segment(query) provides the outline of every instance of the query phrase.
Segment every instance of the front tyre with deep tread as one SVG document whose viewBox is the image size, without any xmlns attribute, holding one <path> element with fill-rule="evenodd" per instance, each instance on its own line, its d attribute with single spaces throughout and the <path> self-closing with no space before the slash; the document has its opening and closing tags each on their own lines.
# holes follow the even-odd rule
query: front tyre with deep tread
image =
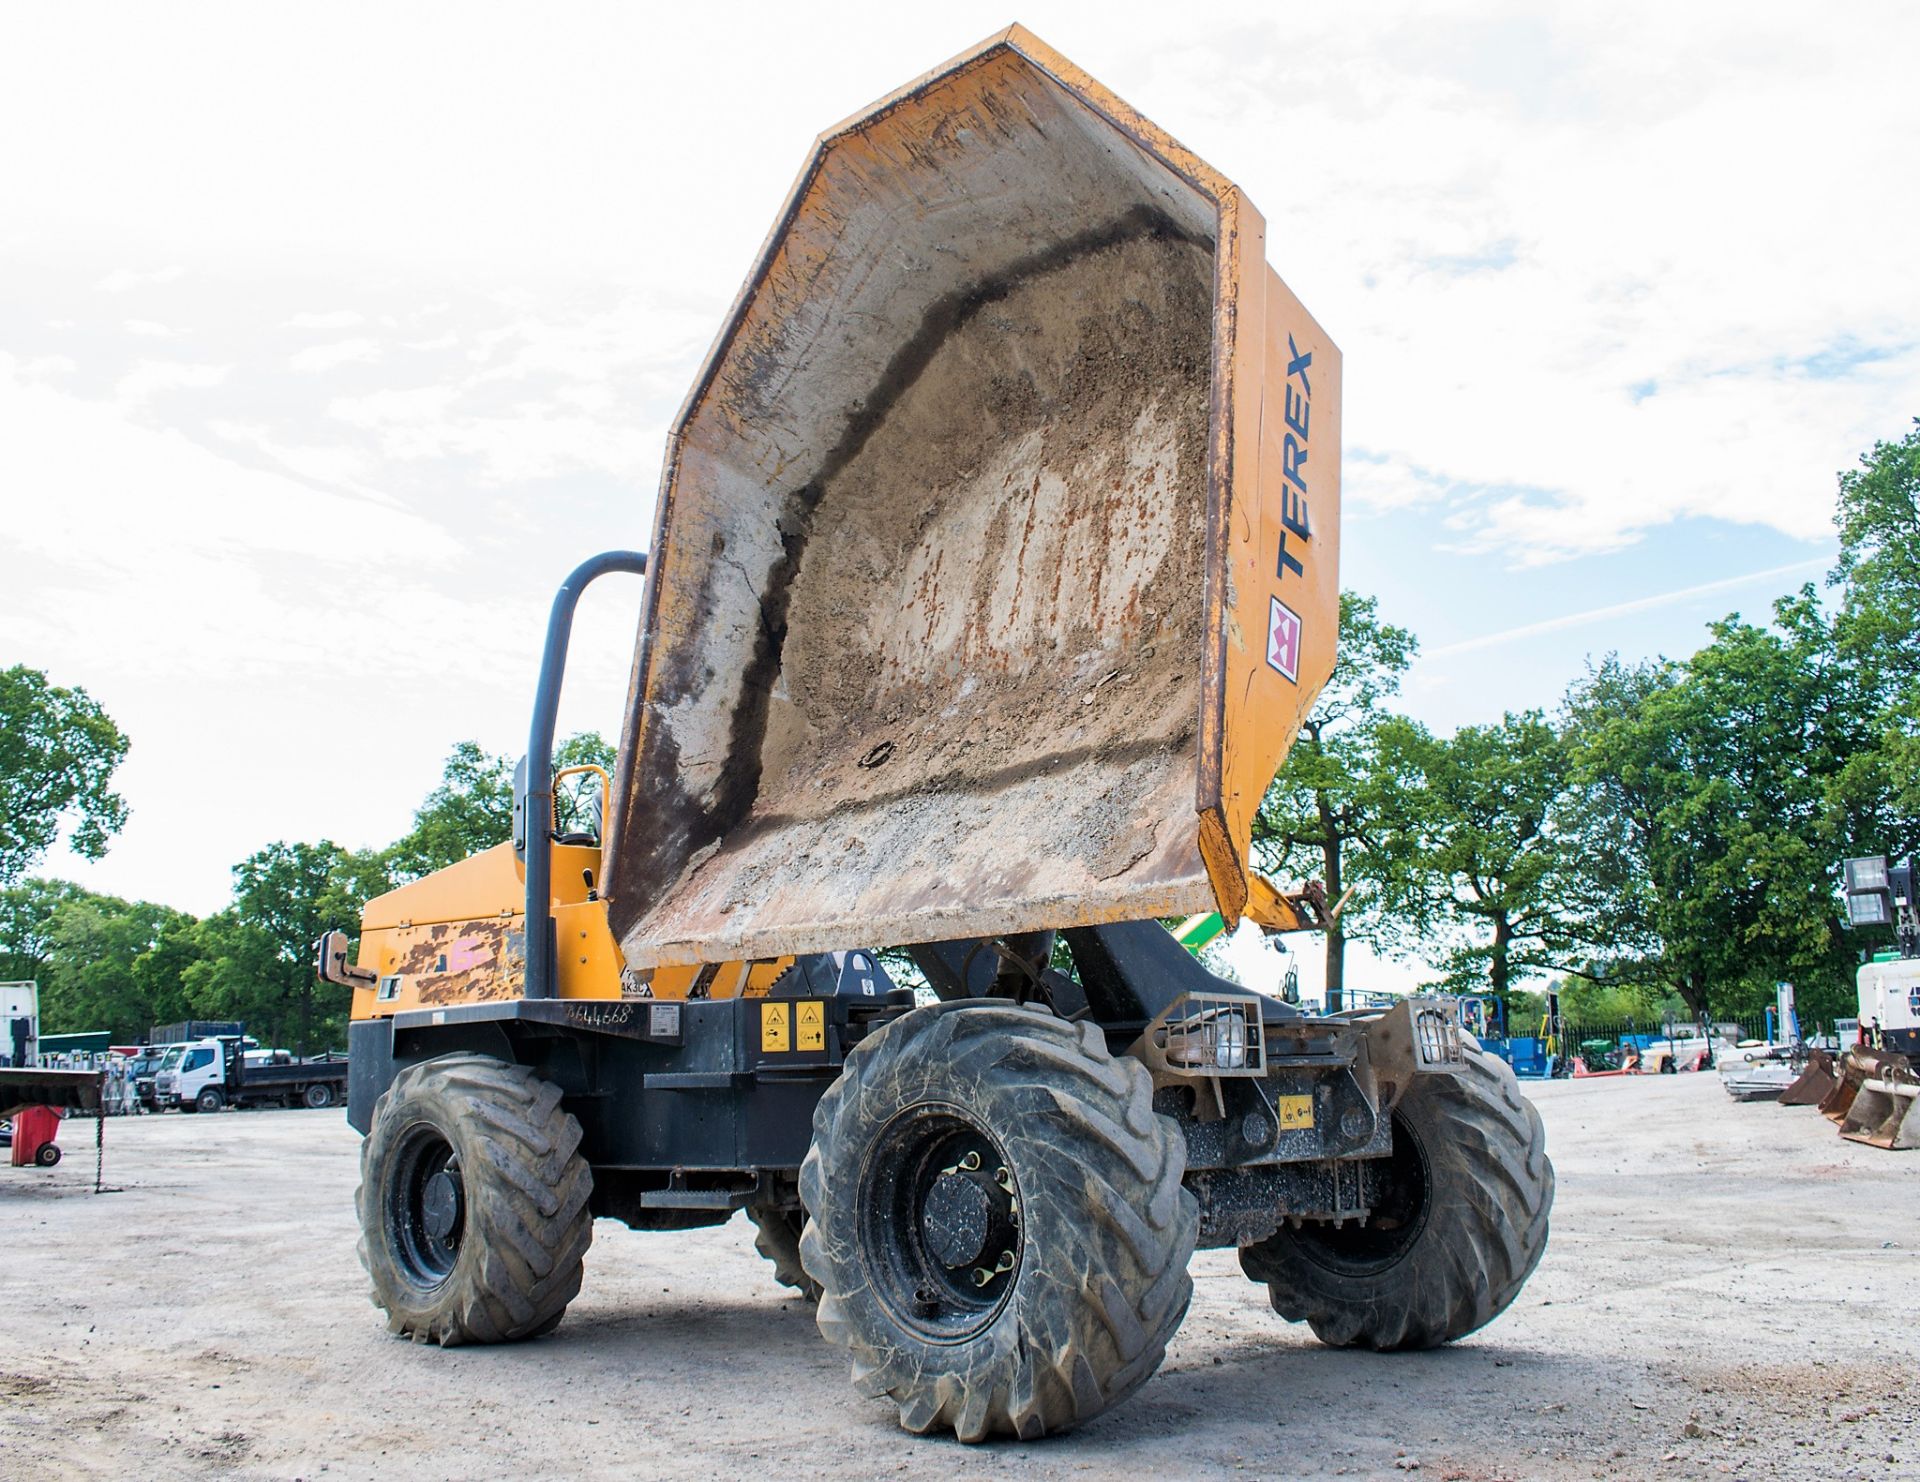
<svg viewBox="0 0 1920 1482">
<path fill-rule="evenodd" d="M 1197 1205 L 1182 1184 L 1186 1148 L 1177 1124 L 1153 1111 L 1151 1078 L 1139 1062 L 1110 1055 L 1102 1030 L 1002 1001 L 933 1004 L 904 1016 L 851 1051 L 843 1074 L 818 1105 L 800 1190 L 810 1216 L 800 1242 L 805 1268 L 822 1286 L 817 1319 L 823 1335 L 848 1352 L 857 1390 L 896 1403 L 902 1427 L 918 1434 L 949 1427 L 967 1443 L 1004 1433 L 1028 1439 L 1070 1428 L 1121 1401 L 1152 1376 L 1187 1309 L 1193 1287 L 1187 1268 L 1197 1237 Z"/>
<path fill-rule="evenodd" d="M 395 1334 L 444 1346 L 515 1341 L 542 1335 L 556 1327 L 579 1287 L 592 1229 L 590 1168 L 577 1151 L 582 1129 L 560 1105 L 561 1090 L 526 1068 L 477 1054 L 453 1054 L 404 1068 L 378 1100 L 362 1151 L 356 1203 L 361 1229 L 359 1253 L 372 1281 L 371 1297 Z"/>
<path fill-rule="evenodd" d="M 1241 1264 L 1249 1279 L 1268 1284 L 1274 1310 L 1290 1321 L 1306 1321 L 1328 1345 L 1394 1350 L 1431 1348 L 1473 1332 L 1498 1316 L 1515 1298 L 1545 1250 L 1555 1181 L 1541 1121 L 1504 1060 L 1469 1046 L 1461 1073 L 1420 1075 L 1393 1113 L 1394 1152 L 1389 1165 L 1390 1191 L 1364 1225 L 1305 1224 L 1241 1249 Z"/>
</svg>

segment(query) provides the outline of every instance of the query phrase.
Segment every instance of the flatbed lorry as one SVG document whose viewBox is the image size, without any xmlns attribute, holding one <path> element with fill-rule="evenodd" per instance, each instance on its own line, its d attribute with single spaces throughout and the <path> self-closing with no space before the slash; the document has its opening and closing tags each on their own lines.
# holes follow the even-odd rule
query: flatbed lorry
<svg viewBox="0 0 1920 1482">
<path fill-rule="evenodd" d="M 303 1059 L 281 1050 L 258 1050 L 251 1041 L 238 1036 L 216 1036 L 175 1047 L 155 1078 L 155 1109 L 212 1112 L 228 1106 L 302 1106 L 312 1109 L 329 1108 L 344 1098 L 349 1063 L 343 1055 Z"/>
</svg>

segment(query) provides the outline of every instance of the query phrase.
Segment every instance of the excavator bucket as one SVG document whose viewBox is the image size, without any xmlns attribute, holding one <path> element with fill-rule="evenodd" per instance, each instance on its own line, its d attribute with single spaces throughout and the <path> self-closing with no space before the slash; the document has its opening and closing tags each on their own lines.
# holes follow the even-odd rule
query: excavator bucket
<svg viewBox="0 0 1920 1482">
<path fill-rule="evenodd" d="M 1265 222 L 1235 185 L 1059 55 L 1016 26 L 821 135 L 670 433 L 602 890 L 632 969 L 1216 911 L 1232 924 L 1246 907 L 1252 816 L 1333 663 L 1337 623 L 1341 354 L 1265 261 Z"/>
<path fill-rule="evenodd" d="M 1858 1074 L 1846 1077 L 1854 1083 L 1854 1093 L 1840 1120 L 1840 1136 L 1864 1144 L 1890 1150 L 1920 1148 L 1920 1077 L 1916 1077 L 1909 1060 L 1904 1055 L 1858 1051 Z"/>
<path fill-rule="evenodd" d="M 1807 1061 L 1799 1075 L 1778 1098 L 1780 1105 L 1820 1105 L 1838 1083 L 1832 1056 L 1824 1050 L 1813 1049 L 1808 1052 Z"/>
<path fill-rule="evenodd" d="M 1864 1081 L 1880 1072 L 1887 1057 L 1886 1052 L 1855 1045 L 1842 1056 L 1837 1069 L 1835 1084 L 1817 1105 L 1822 1115 L 1837 1123 L 1844 1122 Z"/>
</svg>

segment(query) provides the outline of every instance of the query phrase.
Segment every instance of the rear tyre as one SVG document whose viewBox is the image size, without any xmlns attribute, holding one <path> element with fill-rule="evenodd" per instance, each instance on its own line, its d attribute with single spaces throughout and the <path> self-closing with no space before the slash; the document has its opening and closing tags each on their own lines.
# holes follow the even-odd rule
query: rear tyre
<svg viewBox="0 0 1920 1482">
<path fill-rule="evenodd" d="M 746 1213 L 756 1228 L 755 1249 L 774 1266 L 775 1281 L 798 1292 L 807 1302 L 818 1302 L 821 1285 L 807 1274 L 800 1256 L 800 1238 L 806 1222 L 805 1210 L 785 1210 L 770 1206 L 749 1206 Z"/>
<path fill-rule="evenodd" d="M 1156 1370 L 1193 1291 L 1187 1267 L 1197 1236 L 1197 1205 L 1182 1185 L 1186 1146 L 1177 1125 L 1153 1111 L 1149 1073 L 1136 1061 L 1110 1057 L 1102 1031 L 999 1001 L 931 1005 L 904 1016 L 851 1051 L 843 1074 L 819 1103 L 800 1189 L 810 1217 L 799 1242 L 805 1268 L 822 1286 L 817 1319 L 823 1335 L 848 1352 L 856 1389 L 894 1402 L 903 1428 L 918 1433 L 948 1428 L 970 1443 L 1000 1432 L 1030 1439 L 1086 1421 L 1127 1397 Z"/>
<path fill-rule="evenodd" d="M 35 1152 L 35 1163 L 42 1167 L 54 1167 L 61 1161 L 63 1154 L 62 1149 L 52 1142 L 42 1144 Z"/>
<path fill-rule="evenodd" d="M 210 1113 L 219 1111 L 226 1105 L 226 1099 L 223 1093 L 217 1089 L 209 1087 L 199 1092 L 194 1103 L 195 1109 L 200 1112 Z"/>
<path fill-rule="evenodd" d="M 356 1203 L 361 1227 L 359 1254 L 372 1282 L 371 1296 L 395 1334 L 444 1346 L 515 1341 L 551 1332 L 579 1289 L 592 1229 L 590 1168 L 577 1152 L 582 1129 L 560 1105 L 561 1090 L 527 1069 L 480 1055 L 457 1053 L 406 1068 L 378 1100 L 362 1151 Z"/>
<path fill-rule="evenodd" d="M 1389 1162 L 1390 1192 L 1365 1225 L 1306 1224 L 1242 1249 L 1240 1262 L 1249 1279 L 1268 1284 L 1273 1307 L 1284 1319 L 1307 1322 L 1325 1344 L 1389 1350 L 1430 1348 L 1462 1337 L 1491 1321 L 1512 1302 L 1544 1252 L 1555 1183 L 1541 1122 L 1502 1060 L 1470 1047 L 1461 1074 L 1421 1075 L 1393 1113 L 1394 1151 Z"/>
<path fill-rule="evenodd" d="M 332 1086 L 324 1083 L 314 1083 L 306 1087 L 302 1096 L 303 1103 L 309 1109 L 325 1109 L 333 1105 L 334 1095 Z"/>
</svg>

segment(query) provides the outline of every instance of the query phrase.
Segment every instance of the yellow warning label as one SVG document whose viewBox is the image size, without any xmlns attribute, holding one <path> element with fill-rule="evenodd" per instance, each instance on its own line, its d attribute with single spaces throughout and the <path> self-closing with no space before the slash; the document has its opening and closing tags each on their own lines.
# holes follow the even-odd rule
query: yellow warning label
<svg viewBox="0 0 1920 1482">
<path fill-rule="evenodd" d="M 823 1051 L 825 1047 L 824 1026 L 824 1003 L 819 1001 L 800 1001 L 795 1005 L 796 1015 L 796 1033 L 794 1047 L 797 1051 Z"/>
<path fill-rule="evenodd" d="M 761 1053 L 785 1053 L 791 1048 L 789 1019 L 789 1003 L 783 1000 L 763 1002 L 760 1007 L 761 1019 Z"/>
<path fill-rule="evenodd" d="M 1312 1096 L 1308 1095 L 1281 1095 L 1275 1099 L 1281 1130 L 1310 1129 L 1315 1125 Z"/>
</svg>

